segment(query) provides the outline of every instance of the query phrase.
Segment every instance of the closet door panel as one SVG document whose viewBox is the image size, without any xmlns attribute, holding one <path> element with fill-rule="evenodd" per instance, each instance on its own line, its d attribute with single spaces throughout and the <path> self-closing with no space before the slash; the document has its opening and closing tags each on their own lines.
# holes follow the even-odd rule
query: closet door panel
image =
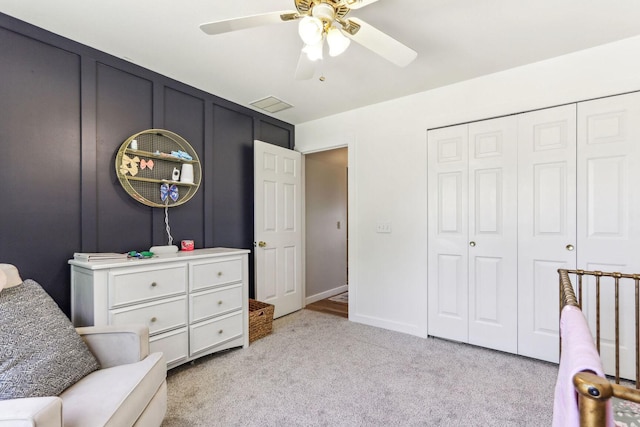
<svg viewBox="0 0 640 427">
<path fill-rule="evenodd" d="M 501 229 L 502 223 L 501 213 L 502 207 L 502 196 L 501 191 L 503 178 L 501 169 L 498 168 L 494 169 L 481 169 L 475 170 L 474 183 L 474 212 L 472 212 L 472 218 L 476 235 L 499 235 L 503 233 Z"/>
<path fill-rule="evenodd" d="M 475 298 L 472 302 L 474 307 L 473 311 L 475 314 L 473 321 L 488 324 L 492 324 L 499 327 L 500 310 L 498 306 L 500 297 L 500 292 L 501 276 L 500 271 L 503 267 L 501 258 L 493 257 L 476 256 L 474 259 L 474 265 L 472 269 L 475 273 L 473 280 L 475 287 Z"/>
<path fill-rule="evenodd" d="M 469 125 L 469 261 L 469 343 L 513 353 L 517 351 L 517 164 L 517 133 L 515 116 L 500 118 L 473 123 Z"/>
<path fill-rule="evenodd" d="M 558 363 L 559 352 L 558 311 L 558 268 L 575 268 L 576 256 L 576 108 L 574 104 L 522 114 L 518 116 L 518 340 L 518 354 Z"/>
<path fill-rule="evenodd" d="M 468 326 L 467 252 L 468 218 L 467 125 L 428 131 L 428 207 L 428 333 L 431 335 L 464 342 L 468 340 Z"/>
<path fill-rule="evenodd" d="M 628 190 L 625 178 L 629 175 L 626 156 L 617 156 L 613 157 L 602 157 L 585 160 L 587 195 L 586 206 L 587 210 L 586 229 L 586 236 L 590 239 L 597 239 L 626 238 L 629 234 L 627 195 Z"/>
<path fill-rule="evenodd" d="M 578 103 L 578 215 L 578 268 L 591 270 L 618 271 L 625 273 L 640 273 L 640 261 L 637 246 L 640 241 L 640 193 L 637 189 L 640 182 L 640 94 L 634 93 Z M 615 329 L 611 312 L 614 291 L 612 281 L 602 279 L 602 307 L 607 307 L 601 322 L 602 335 L 605 339 L 601 347 L 601 354 L 606 373 L 614 374 L 614 359 L 613 344 Z M 626 378 L 633 378 L 633 348 L 635 344 L 632 321 L 623 321 L 620 326 L 621 354 L 621 375 Z M 620 313 L 621 319 L 633 319 L 633 305 L 634 297 L 633 282 L 621 281 Z M 592 280 L 588 280 L 583 309 L 592 327 L 595 331 L 595 297 Z"/>
</svg>

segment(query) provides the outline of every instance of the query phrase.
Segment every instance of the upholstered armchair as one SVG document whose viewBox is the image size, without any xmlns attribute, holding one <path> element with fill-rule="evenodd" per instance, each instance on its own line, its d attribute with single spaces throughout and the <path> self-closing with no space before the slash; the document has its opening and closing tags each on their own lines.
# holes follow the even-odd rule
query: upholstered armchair
<svg viewBox="0 0 640 427">
<path fill-rule="evenodd" d="M 32 280 L 10 282 L 0 268 L 0 427 L 35 426 L 39 427 L 142 426 L 160 426 L 165 415 L 167 402 L 166 375 L 166 362 L 162 353 L 149 353 L 149 340 L 148 327 L 141 325 L 73 328 L 69 320 L 40 286 Z"/>
<path fill-rule="evenodd" d="M 78 332 L 100 364 L 100 368 L 86 376 L 57 396 L 38 397 L 4 400 L 0 401 L 0 426 L 27 426 L 50 427 L 75 426 L 79 427 L 94 426 L 160 426 L 165 415 L 167 402 L 166 381 L 166 363 L 162 353 L 149 354 L 148 337 L 148 329 L 143 326 L 120 327 L 114 326 L 78 328 Z"/>
</svg>

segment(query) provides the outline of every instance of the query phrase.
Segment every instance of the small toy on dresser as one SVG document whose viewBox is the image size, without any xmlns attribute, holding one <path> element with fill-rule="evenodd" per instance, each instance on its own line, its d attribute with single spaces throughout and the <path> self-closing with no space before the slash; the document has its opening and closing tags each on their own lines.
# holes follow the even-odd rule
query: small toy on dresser
<svg viewBox="0 0 640 427">
<path fill-rule="evenodd" d="M 134 250 L 127 253 L 128 258 L 142 259 L 143 258 L 152 258 L 154 255 L 154 253 L 150 251 L 146 251 L 138 252 Z"/>
<path fill-rule="evenodd" d="M 181 250 L 184 251 L 193 251 L 194 249 L 194 241 L 192 240 L 182 240 L 181 243 Z"/>
</svg>

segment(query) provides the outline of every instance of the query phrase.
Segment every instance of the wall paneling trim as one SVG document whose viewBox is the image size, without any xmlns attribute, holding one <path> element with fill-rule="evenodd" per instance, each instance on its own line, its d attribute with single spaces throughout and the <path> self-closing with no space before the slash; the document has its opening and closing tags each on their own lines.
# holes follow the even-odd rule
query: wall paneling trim
<svg viewBox="0 0 640 427">
<path fill-rule="evenodd" d="M 147 128 L 164 128 L 180 134 L 196 149 L 202 162 L 203 182 L 199 193 L 186 204 L 169 210 L 171 230 L 174 241 L 193 239 L 197 248 L 223 246 L 252 249 L 253 233 L 253 139 L 259 139 L 290 149 L 294 147 L 294 126 L 257 112 L 0 13 L 0 148 L 0 180 L 6 190 L 0 203 L 0 262 L 16 264 L 23 278 L 32 278 L 41 284 L 68 315 L 70 308 L 70 275 L 67 261 L 75 251 L 114 251 L 145 250 L 154 245 L 167 243 L 163 210 L 147 207 L 131 199 L 118 184 L 113 165 L 117 149 L 128 136 Z M 253 280 L 249 292 L 253 295 Z"/>
</svg>

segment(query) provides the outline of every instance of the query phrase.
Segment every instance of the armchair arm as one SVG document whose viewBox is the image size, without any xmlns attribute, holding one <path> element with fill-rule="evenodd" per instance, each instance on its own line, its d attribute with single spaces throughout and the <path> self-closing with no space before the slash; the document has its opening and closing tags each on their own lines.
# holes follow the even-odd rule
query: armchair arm
<svg viewBox="0 0 640 427">
<path fill-rule="evenodd" d="M 4 400 L 0 401 L 0 427 L 62 427 L 63 423 L 62 418 L 62 399 L 55 397 L 41 397 Z"/>
<path fill-rule="evenodd" d="M 144 325 L 110 325 L 106 326 L 96 326 L 76 328 L 76 330 L 82 337 L 85 342 L 98 361 L 102 369 L 124 364 L 133 363 L 140 361 L 147 357 L 149 353 L 149 334 L 148 327 Z"/>
</svg>

